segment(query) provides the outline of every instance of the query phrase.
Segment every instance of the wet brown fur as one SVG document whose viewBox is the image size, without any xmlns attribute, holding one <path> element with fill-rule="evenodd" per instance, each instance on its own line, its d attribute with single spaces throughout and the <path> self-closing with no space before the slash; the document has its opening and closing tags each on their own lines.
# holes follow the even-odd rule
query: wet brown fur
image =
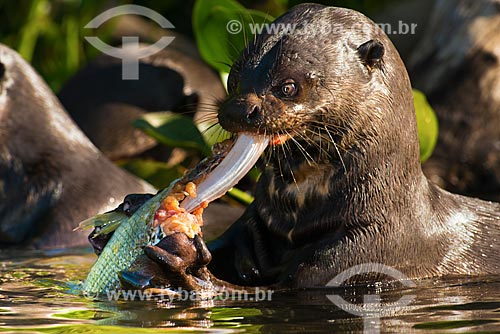
<svg viewBox="0 0 500 334">
<path fill-rule="evenodd" d="M 297 30 L 291 34 L 260 35 L 249 45 L 231 71 L 229 79 L 229 96 L 218 115 L 221 125 L 230 131 L 270 134 L 288 134 L 294 137 L 282 145 L 269 148 L 262 164 L 263 173 L 256 188 L 256 199 L 243 216 L 220 238 L 209 244 L 213 259 L 209 267 L 218 278 L 244 285 L 321 286 L 342 271 L 360 263 L 377 262 L 397 268 L 412 278 L 453 274 L 473 275 L 500 272 L 500 260 L 497 253 L 500 237 L 500 205 L 447 193 L 428 181 L 421 171 L 416 123 L 410 82 L 404 65 L 388 37 L 372 22 L 361 14 L 351 10 L 308 4 L 296 6 L 274 23 L 297 23 Z M 357 49 L 369 41 L 381 42 L 384 51 L 379 62 L 368 64 Z M 299 93 L 293 98 L 279 96 L 280 83 L 290 78 L 299 84 Z M 322 33 L 321 28 L 329 24 L 334 32 Z"/>
</svg>

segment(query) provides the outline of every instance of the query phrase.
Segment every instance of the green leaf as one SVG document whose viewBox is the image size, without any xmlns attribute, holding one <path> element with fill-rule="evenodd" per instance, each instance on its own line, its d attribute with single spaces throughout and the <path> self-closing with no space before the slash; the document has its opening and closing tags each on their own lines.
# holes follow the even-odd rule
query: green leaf
<svg viewBox="0 0 500 334">
<path fill-rule="evenodd" d="M 230 138 L 231 137 L 231 133 L 223 129 L 220 125 L 221 124 L 215 123 L 202 122 L 197 125 L 199 130 L 202 134 L 205 141 L 210 147 L 217 143 Z"/>
<path fill-rule="evenodd" d="M 45 0 L 40 1 L 33 1 L 31 5 L 26 23 L 21 29 L 19 46 L 18 47 L 18 52 L 22 55 L 24 59 L 31 63 L 33 57 L 36 45 L 40 35 L 47 30 L 52 23 L 50 15 L 50 2 Z"/>
<path fill-rule="evenodd" d="M 194 149 L 205 155 L 211 155 L 211 148 L 205 141 L 202 135 L 191 119 L 185 116 L 169 112 L 159 112 L 157 113 L 149 113 L 134 122 L 134 126 L 140 129 L 160 143 L 170 147 L 177 147 L 187 149 Z"/>
<path fill-rule="evenodd" d="M 63 313 L 56 314 L 52 315 L 57 318 L 63 318 L 81 320 L 81 319 L 88 320 L 94 320 L 110 318 L 117 315 L 114 313 L 105 311 L 97 310 L 89 309 L 91 310 L 81 310 L 71 311 Z"/>
<path fill-rule="evenodd" d="M 237 188 L 234 187 L 229 190 L 227 194 L 239 202 L 247 206 L 251 204 L 253 202 L 254 198 L 253 196 Z"/>
<path fill-rule="evenodd" d="M 208 0 L 197 0 L 194 7 L 192 20 L 194 33 L 199 50 L 204 60 L 220 72 L 229 72 L 231 66 L 245 46 L 246 42 L 253 39 L 250 24 L 257 23 L 257 24 L 266 23 L 272 21 L 272 17 L 261 12 L 253 10 L 248 10 L 234 0 L 220 0 L 216 1 Z"/>
<path fill-rule="evenodd" d="M 433 109 L 428 102 L 424 94 L 417 90 L 413 90 L 414 103 L 416 114 L 417 123 L 420 146 L 420 158 L 422 162 L 426 161 L 432 154 L 438 138 L 438 121 Z"/>
<path fill-rule="evenodd" d="M 254 308 L 241 308 L 235 307 L 231 308 L 229 307 L 221 308 L 215 307 L 211 309 L 211 319 L 218 321 L 227 321 L 240 320 L 244 318 L 249 319 L 253 317 L 257 317 L 262 315 L 262 311 L 258 309 Z"/>
<path fill-rule="evenodd" d="M 147 181 L 158 189 L 167 188 L 172 181 L 182 176 L 184 171 L 183 167 L 179 165 L 169 167 L 164 163 L 153 160 L 137 159 L 132 159 L 128 160 L 123 160 L 118 162 L 118 165 L 135 175 Z"/>
</svg>

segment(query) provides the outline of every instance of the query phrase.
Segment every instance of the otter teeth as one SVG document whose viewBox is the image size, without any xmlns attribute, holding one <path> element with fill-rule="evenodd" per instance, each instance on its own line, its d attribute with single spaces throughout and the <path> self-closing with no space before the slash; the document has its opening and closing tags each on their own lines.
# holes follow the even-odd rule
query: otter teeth
<svg viewBox="0 0 500 334">
<path fill-rule="evenodd" d="M 262 135 L 256 135 L 240 134 L 233 146 L 221 163 L 197 186 L 197 194 L 196 198 L 188 197 L 180 204 L 186 211 L 191 212 L 200 207 L 203 202 L 210 202 L 222 196 L 242 179 L 254 165 L 269 143 L 269 138 Z"/>
</svg>

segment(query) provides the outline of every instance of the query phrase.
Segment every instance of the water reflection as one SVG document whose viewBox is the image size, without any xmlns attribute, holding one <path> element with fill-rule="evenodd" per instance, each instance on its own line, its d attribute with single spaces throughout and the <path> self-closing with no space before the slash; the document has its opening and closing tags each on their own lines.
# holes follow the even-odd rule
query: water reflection
<svg viewBox="0 0 500 334">
<path fill-rule="evenodd" d="M 432 332 L 449 329 L 462 332 L 500 331 L 500 276 L 424 280 L 417 282 L 417 288 L 407 289 L 395 286 L 351 287 L 332 289 L 313 289 L 290 292 L 276 292 L 271 301 L 259 301 L 217 300 L 199 303 L 159 301 L 92 301 L 75 294 L 75 283 L 84 278 L 95 258 L 88 250 L 79 249 L 68 252 L 50 252 L 0 253 L 0 332 L 65 333 L 70 331 L 92 333 L 151 333 L 160 331 L 169 331 L 225 333 L 229 332 L 260 333 L 305 333 L 362 332 L 364 320 L 343 311 L 327 300 L 326 295 L 334 293 L 353 303 L 362 302 L 364 294 L 377 294 L 383 303 L 396 301 L 404 294 L 416 294 L 416 300 L 406 308 L 381 319 L 381 331 L 412 333 Z"/>
</svg>

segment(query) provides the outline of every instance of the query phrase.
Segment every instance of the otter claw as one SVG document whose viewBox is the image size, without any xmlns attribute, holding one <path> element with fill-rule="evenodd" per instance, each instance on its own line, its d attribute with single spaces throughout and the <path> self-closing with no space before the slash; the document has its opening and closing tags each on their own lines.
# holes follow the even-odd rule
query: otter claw
<svg viewBox="0 0 500 334">
<path fill-rule="evenodd" d="M 167 270 L 177 272 L 182 271 L 196 263 L 198 258 L 197 249 L 195 246 L 194 239 L 190 239 L 185 233 L 177 232 L 164 238 L 154 246 L 150 245 L 145 247 L 144 250 L 147 256 L 152 260 L 156 262 Z"/>
<path fill-rule="evenodd" d="M 95 235 L 99 233 L 99 228 L 95 228 L 88 236 L 88 240 L 92 247 L 96 255 L 100 255 L 105 247 L 112 236 L 114 232 L 114 231 L 108 234 L 103 234 Z"/>
<path fill-rule="evenodd" d="M 193 240 L 193 244 L 196 249 L 197 253 L 197 257 L 196 264 L 200 266 L 204 266 L 208 265 L 211 261 L 212 260 L 212 256 L 205 243 L 202 238 L 198 235 L 195 235 L 195 236 Z"/>
<path fill-rule="evenodd" d="M 165 250 L 157 246 L 153 246 L 147 245 L 144 249 L 145 254 L 152 260 L 159 264 L 165 269 L 169 271 L 176 272 L 180 272 L 186 268 L 186 264 L 184 260 L 179 257 L 175 255 L 171 254 Z"/>
<path fill-rule="evenodd" d="M 115 209 L 106 213 L 100 216 L 106 215 L 112 213 L 120 213 L 124 214 L 128 217 L 130 217 L 145 203 L 155 195 L 149 194 L 128 194 L 124 199 L 122 203 Z M 105 227 L 98 226 L 89 234 L 88 239 L 89 242 L 93 248 L 96 255 L 100 255 L 105 247 L 112 236 L 116 227 L 110 232 L 109 231 L 105 232 Z M 119 219 L 117 222 L 120 223 Z M 80 229 L 82 226 L 80 224 Z"/>
<path fill-rule="evenodd" d="M 170 283 L 189 290 L 199 290 L 205 286 L 210 279 L 206 265 L 211 261 L 211 254 L 200 236 L 196 235 L 192 240 L 183 233 L 178 232 L 164 238 L 157 245 L 144 247 L 144 251 L 147 257 L 159 265 L 162 269 L 166 278 L 170 281 Z"/>
</svg>

